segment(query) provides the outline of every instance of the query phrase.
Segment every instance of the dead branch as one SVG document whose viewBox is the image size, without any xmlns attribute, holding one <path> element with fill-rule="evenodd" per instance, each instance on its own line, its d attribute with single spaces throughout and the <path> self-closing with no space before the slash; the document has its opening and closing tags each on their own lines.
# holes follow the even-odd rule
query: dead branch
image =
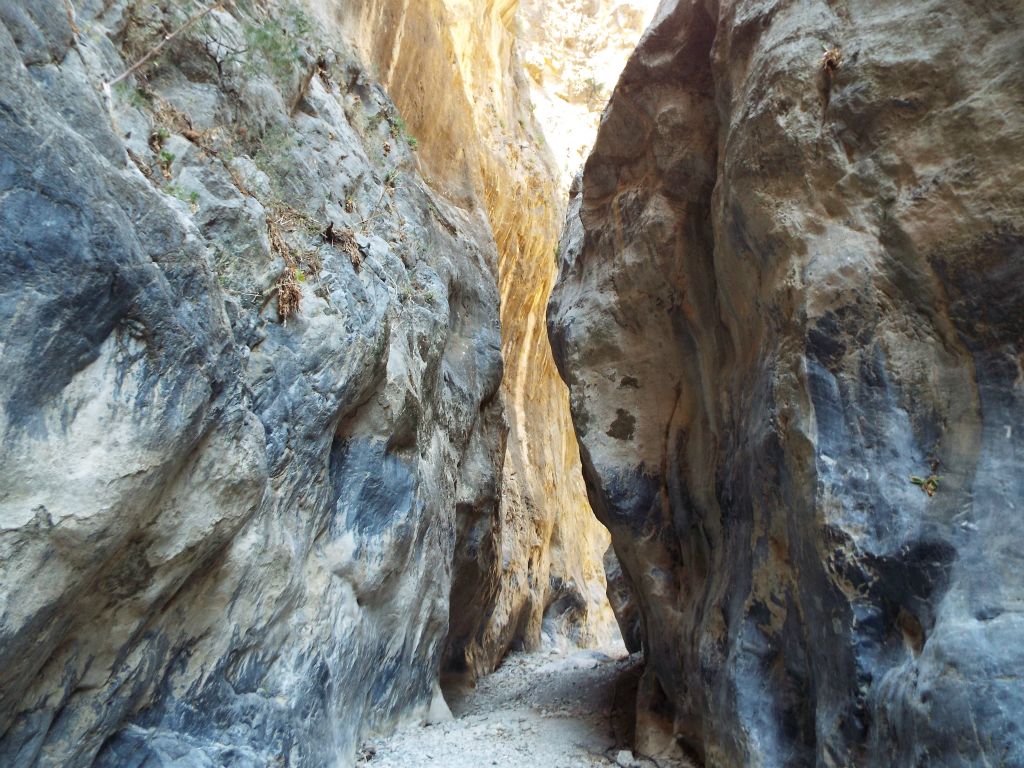
<svg viewBox="0 0 1024 768">
<path fill-rule="evenodd" d="M 64 0 L 66 10 L 69 24 L 72 31 L 74 44 L 77 44 L 77 39 L 80 34 L 80 30 L 76 24 L 74 11 L 71 0 Z"/>
<path fill-rule="evenodd" d="M 231 0 L 218 0 L 203 10 L 195 14 L 185 21 L 179 28 L 168 34 L 151 50 L 144 56 L 119 75 L 112 80 L 104 84 L 104 89 L 107 91 L 137 71 L 161 52 L 168 43 L 193 26 L 199 21 L 215 10 L 221 10 L 226 2 Z"/>
</svg>

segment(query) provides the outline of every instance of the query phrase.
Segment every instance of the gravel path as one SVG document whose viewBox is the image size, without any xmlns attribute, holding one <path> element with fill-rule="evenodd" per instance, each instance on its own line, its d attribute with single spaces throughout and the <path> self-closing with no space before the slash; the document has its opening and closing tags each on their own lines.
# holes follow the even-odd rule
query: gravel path
<svg viewBox="0 0 1024 768">
<path fill-rule="evenodd" d="M 624 713 L 631 710 L 631 703 L 622 697 L 631 682 L 635 686 L 635 673 L 640 662 L 638 657 L 629 657 L 621 647 L 601 650 L 549 650 L 531 654 L 511 654 L 496 672 L 480 680 L 474 690 L 445 692 L 455 719 L 435 725 L 409 728 L 387 739 L 367 742 L 361 766 L 372 768 L 419 768 L 423 766 L 442 768 L 590 768 L 598 766 L 654 766 L 650 761 L 635 759 L 627 749 L 620 749 L 625 740 Z"/>
</svg>

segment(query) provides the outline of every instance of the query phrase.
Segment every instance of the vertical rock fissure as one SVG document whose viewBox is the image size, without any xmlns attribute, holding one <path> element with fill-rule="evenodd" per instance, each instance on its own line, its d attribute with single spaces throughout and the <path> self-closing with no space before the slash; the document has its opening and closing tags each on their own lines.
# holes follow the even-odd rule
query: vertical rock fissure
<svg viewBox="0 0 1024 768">
<path fill-rule="evenodd" d="M 530 93 L 596 121 L 604 85 L 574 81 L 552 34 L 560 29 L 575 58 L 621 56 L 644 24 L 635 2 L 596 4 L 618 22 L 607 41 L 582 27 L 580 6 L 503 0 L 194 2 L 12 0 L 0 4 L 0 275 L 0 433 L 0 656 L 0 763 L 19 766 L 272 765 L 317 766 L 351 761 L 365 737 L 444 716 L 438 673 L 475 678 L 491 671 L 510 650 L 607 644 L 616 638 L 603 571 L 610 538 L 589 509 L 567 400 L 546 339 L 545 307 L 555 274 L 566 167 L 553 162 Z M 600 685 L 616 660 L 595 653 L 572 662 L 599 665 Z M 573 85 L 568 101 L 553 97 L 544 77 Z M 531 65 L 521 60 L 531 34 Z"/>
</svg>

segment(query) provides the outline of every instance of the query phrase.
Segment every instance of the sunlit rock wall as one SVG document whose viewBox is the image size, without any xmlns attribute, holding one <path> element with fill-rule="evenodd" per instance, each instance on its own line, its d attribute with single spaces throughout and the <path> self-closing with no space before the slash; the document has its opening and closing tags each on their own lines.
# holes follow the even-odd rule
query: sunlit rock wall
<svg viewBox="0 0 1024 768">
<path fill-rule="evenodd" d="M 563 190 L 567 192 L 572 179 L 582 166 L 593 144 L 603 109 L 626 62 L 654 14 L 659 0 L 520 0 L 516 31 L 533 103 L 543 135 L 559 168 Z"/>
<path fill-rule="evenodd" d="M 454 609 L 450 667 L 475 674 L 492 668 L 510 646 L 534 647 L 539 641 L 546 614 L 549 628 L 582 643 L 607 641 L 615 630 L 604 592 L 602 557 L 609 538 L 589 509 L 568 413 L 567 393 L 552 360 L 543 316 L 556 269 L 555 254 L 563 214 L 561 180 L 534 115 L 518 52 L 516 2 L 495 3 L 478 0 L 435 0 L 413 4 L 378 0 L 337 5 L 334 18 L 352 34 L 357 46 L 375 66 L 417 141 L 419 165 L 436 190 L 461 204 L 485 211 L 498 247 L 505 372 L 502 387 L 509 432 L 499 520 L 463 518 L 466 552 L 477 556 L 467 561 L 453 606 L 486 606 L 484 611 Z M 497 554 L 498 572 L 488 572 L 486 558 Z"/>
<path fill-rule="evenodd" d="M 610 526 L 615 549 L 637 599 L 647 662 L 638 715 L 641 751 L 687 754 L 711 766 L 1023 766 L 1024 643 L 1021 505 L 1024 498 L 1024 251 L 1024 21 L 1020 4 L 967 0 L 913 2 L 698 2 L 667 0 L 617 85 L 568 220 L 550 316 L 555 355 L 566 378 L 594 511 Z"/>
</svg>

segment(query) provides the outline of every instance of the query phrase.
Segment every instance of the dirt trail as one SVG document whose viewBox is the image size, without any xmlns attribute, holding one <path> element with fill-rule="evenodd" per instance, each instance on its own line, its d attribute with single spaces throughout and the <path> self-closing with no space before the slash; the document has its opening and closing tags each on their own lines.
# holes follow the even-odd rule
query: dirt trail
<svg viewBox="0 0 1024 768">
<path fill-rule="evenodd" d="M 511 654 L 496 672 L 480 680 L 473 690 L 445 692 L 455 719 L 435 725 L 409 728 L 387 739 L 366 743 L 362 765 L 372 768 L 487 768 L 591 768 L 597 766 L 654 767 L 654 762 L 636 759 L 623 745 L 627 743 L 632 693 L 640 660 L 619 648 L 599 650 L 553 649 L 531 654 Z"/>
</svg>

